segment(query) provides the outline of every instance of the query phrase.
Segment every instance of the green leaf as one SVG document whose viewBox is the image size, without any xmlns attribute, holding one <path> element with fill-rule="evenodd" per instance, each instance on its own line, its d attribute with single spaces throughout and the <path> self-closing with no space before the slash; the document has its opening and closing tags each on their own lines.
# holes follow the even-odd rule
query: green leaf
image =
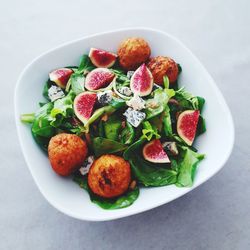
<svg viewBox="0 0 250 250">
<path fill-rule="evenodd" d="M 166 74 L 163 78 L 163 85 L 165 89 L 169 89 L 169 79 Z"/>
<path fill-rule="evenodd" d="M 179 172 L 176 185 L 180 187 L 191 187 L 193 184 L 194 177 L 196 172 L 196 170 L 198 163 L 206 156 L 203 154 L 199 154 L 193 151 L 187 147 L 181 147 L 181 157 L 182 159 L 178 161 L 178 166 Z"/>
<path fill-rule="evenodd" d="M 164 131 L 166 136 L 171 136 L 173 132 L 172 129 L 172 124 L 171 120 L 170 111 L 169 107 L 166 104 L 166 106 L 163 113 L 163 125 Z"/>
<path fill-rule="evenodd" d="M 43 94 L 44 98 L 48 100 L 49 102 L 50 100 L 48 93 L 49 88 L 54 84 L 53 82 L 48 79 L 44 86 L 43 90 Z"/>
<path fill-rule="evenodd" d="M 145 121 L 144 123 L 143 121 L 142 137 L 143 137 L 149 141 L 152 140 L 153 137 L 155 137 L 155 139 L 159 139 L 161 137 L 158 133 L 157 128 L 151 125 L 149 121 Z"/>
<path fill-rule="evenodd" d="M 127 207 L 133 204 L 136 199 L 138 198 L 139 194 L 139 189 L 137 186 L 135 189 L 127 191 L 127 192 L 120 196 L 116 198 L 110 198 L 112 199 L 104 198 L 98 196 L 92 192 L 88 186 L 87 182 L 87 178 L 82 176 L 76 175 L 75 175 L 73 179 L 76 183 L 78 183 L 80 187 L 86 190 L 89 194 L 91 201 L 99 206 L 104 209 L 109 210 L 119 209 Z"/>
<path fill-rule="evenodd" d="M 203 118 L 200 114 L 198 123 L 197 127 L 196 136 L 198 136 L 204 133 L 205 131 L 206 133 L 206 123 L 204 118 Z"/>
<path fill-rule="evenodd" d="M 89 55 L 83 55 L 80 59 L 80 63 L 77 71 L 75 72 L 79 73 L 79 74 L 88 72 L 94 69 L 95 67 L 91 62 L 89 57 L 87 56 Z"/>
<path fill-rule="evenodd" d="M 135 177 L 139 182 L 145 186 L 163 186 L 172 184 L 176 183 L 177 177 L 177 172 L 174 170 L 164 167 L 164 164 L 156 164 L 150 163 L 135 153 L 133 157 L 130 158 L 130 162 L 133 173 Z"/>
<path fill-rule="evenodd" d="M 141 137 L 140 139 L 135 142 L 131 145 L 124 151 L 123 156 L 125 160 L 129 160 L 140 146 L 146 142 L 146 138 L 145 137 Z"/>
<path fill-rule="evenodd" d="M 53 103 L 50 102 L 41 107 L 36 113 L 35 115 L 35 119 L 32 125 L 32 132 L 34 135 L 38 135 L 44 137 L 52 137 L 55 133 L 55 128 L 50 124 L 52 119 L 50 113 L 53 107 Z"/>
<path fill-rule="evenodd" d="M 122 130 L 121 135 L 121 140 L 123 144 L 131 144 L 133 141 L 135 137 L 135 130 L 132 125 L 128 122 L 126 120 L 126 127 Z"/>
<path fill-rule="evenodd" d="M 75 95 L 73 91 L 71 91 L 64 97 L 59 99 L 54 102 L 54 106 L 50 114 L 52 118 L 51 123 L 51 125 L 55 127 L 59 127 L 63 122 L 64 119 L 72 116 L 74 112 L 73 109 L 73 101 L 75 97 Z"/>
<path fill-rule="evenodd" d="M 99 137 L 97 137 L 93 139 L 93 141 L 92 145 L 94 152 L 95 156 L 97 156 L 97 157 L 104 154 L 108 154 L 115 153 L 125 150 L 127 147 L 127 146 L 123 144 L 116 141 L 105 138 Z"/>
<path fill-rule="evenodd" d="M 175 92 L 173 89 L 156 89 L 153 93 L 153 98 L 151 98 L 146 101 L 146 107 L 147 107 L 145 111 L 147 120 L 148 119 L 152 119 L 151 118 L 156 116 L 163 112 L 170 98 L 174 96 Z"/>
<path fill-rule="evenodd" d="M 121 127 L 122 126 L 121 122 L 119 118 L 116 114 L 112 114 L 114 115 L 109 116 L 108 120 L 105 122 L 104 123 L 104 129 L 106 137 L 107 138 L 112 140 L 117 141 L 120 133 Z"/>
<path fill-rule="evenodd" d="M 71 86 L 71 89 L 75 95 L 77 95 L 83 92 L 84 90 L 84 86 L 85 78 L 83 74 L 75 73 L 71 75 L 66 87 L 66 91 L 70 91 L 69 90 Z"/>
</svg>

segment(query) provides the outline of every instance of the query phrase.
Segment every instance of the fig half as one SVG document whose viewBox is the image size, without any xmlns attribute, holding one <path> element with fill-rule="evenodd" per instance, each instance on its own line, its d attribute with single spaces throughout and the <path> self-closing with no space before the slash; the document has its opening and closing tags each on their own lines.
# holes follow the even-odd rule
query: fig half
<svg viewBox="0 0 250 250">
<path fill-rule="evenodd" d="M 62 88 L 66 88 L 67 83 L 70 77 L 73 73 L 73 70 L 72 70 L 68 68 L 62 68 L 52 71 L 49 75 L 50 82 L 51 81 L 57 83 L 55 84 Z"/>
<path fill-rule="evenodd" d="M 109 68 L 113 66 L 116 60 L 117 56 L 116 54 L 106 51 L 101 49 L 91 48 L 89 54 L 90 59 L 93 64 L 97 67 L 101 68 Z"/>
</svg>

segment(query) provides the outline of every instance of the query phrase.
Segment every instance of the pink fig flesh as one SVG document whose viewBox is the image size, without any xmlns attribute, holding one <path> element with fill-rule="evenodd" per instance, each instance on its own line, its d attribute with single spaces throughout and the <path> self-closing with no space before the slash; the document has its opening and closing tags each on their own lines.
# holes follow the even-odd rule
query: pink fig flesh
<svg viewBox="0 0 250 250">
<path fill-rule="evenodd" d="M 53 71 L 49 74 L 49 79 L 54 82 L 60 87 L 64 89 L 65 88 L 70 77 L 73 72 L 73 70 L 66 68 L 61 68 Z"/>
<path fill-rule="evenodd" d="M 197 127 L 199 119 L 200 111 L 198 110 L 187 110 L 183 112 L 178 116 L 177 125 L 177 132 L 180 137 L 190 146 L 192 145 L 195 138 Z"/>
<path fill-rule="evenodd" d="M 112 81 L 114 79 L 115 75 L 112 71 L 106 68 L 97 68 L 88 73 L 88 74 L 85 80 L 85 88 L 92 91 L 107 87 Z"/>
<path fill-rule="evenodd" d="M 153 85 L 153 78 L 152 74 L 146 66 L 145 64 L 142 64 L 134 73 L 131 78 L 130 85 L 130 87 L 133 93 L 138 95 L 141 96 L 145 96 L 149 95 L 152 91 Z"/>
<path fill-rule="evenodd" d="M 155 139 L 146 144 L 143 148 L 143 153 L 144 159 L 145 159 L 150 162 L 157 163 L 169 163 L 170 161 L 168 156 L 164 150 L 161 143 L 159 139 Z"/>
<path fill-rule="evenodd" d="M 97 67 L 108 68 L 113 66 L 116 60 L 117 56 L 116 54 L 104 50 L 93 48 L 91 48 L 89 54 L 90 59 L 93 64 Z"/>
<path fill-rule="evenodd" d="M 85 125 L 93 113 L 94 106 L 96 102 L 97 98 L 97 94 L 92 92 L 83 92 L 76 96 L 76 97 L 74 100 L 74 110 L 75 114 L 79 120 L 81 120 Z"/>
</svg>

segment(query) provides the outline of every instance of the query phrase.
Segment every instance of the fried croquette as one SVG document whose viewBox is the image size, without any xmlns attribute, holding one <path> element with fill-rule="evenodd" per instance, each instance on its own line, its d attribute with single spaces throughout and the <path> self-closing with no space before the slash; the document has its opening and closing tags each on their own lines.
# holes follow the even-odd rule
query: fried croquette
<svg viewBox="0 0 250 250">
<path fill-rule="evenodd" d="M 123 41 L 119 46 L 117 54 L 118 54 L 119 62 L 122 68 L 126 70 L 133 70 L 137 69 L 140 65 L 148 60 L 150 56 L 151 52 L 149 45 L 145 40 L 141 38 L 137 38 L 133 37 L 134 38 L 129 38 Z"/>
<path fill-rule="evenodd" d="M 88 184 L 91 190 L 96 194 L 102 197 L 109 198 L 115 197 L 120 195 L 127 191 L 131 180 L 131 175 L 130 164 L 121 157 L 114 155 L 110 155 L 106 154 L 108 155 L 103 155 L 96 160 L 93 163 L 88 174 Z"/>
<path fill-rule="evenodd" d="M 151 72 L 153 76 L 154 80 L 154 82 L 160 85 L 164 84 L 163 83 L 163 78 L 166 74 L 169 79 L 169 82 L 172 84 L 176 82 L 178 75 L 178 66 L 176 62 L 172 59 L 168 57 L 160 56 L 156 56 L 158 57 L 151 58 L 148 63 L 147 66 Z"/>
<path fill-rule="evenodd" d="M 51 138 L 48 148 L 48 154 L 51 165 L 54 171 L 58 174 L 64 176 L 68 176 L 78 168 L 84 161 L 88 153 L 88 149 L 85 141 L 83 141 L 78 135 L 62 133 L 55 136 Z"/>
</svg>

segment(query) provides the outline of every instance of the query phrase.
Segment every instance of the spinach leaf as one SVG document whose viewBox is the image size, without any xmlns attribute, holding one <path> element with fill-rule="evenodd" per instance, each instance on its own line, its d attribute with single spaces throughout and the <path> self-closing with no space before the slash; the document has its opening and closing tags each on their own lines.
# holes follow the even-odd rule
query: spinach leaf
<svg viewBox="0 0 250 250">
<path fill-rule="evenodd" d="M 196 153 L 189 148 L 184 146 L 182 147 L 181 148 L 181 160 L 178 161 L 178 166 L 179 172 L 176 185 L 180 187 L 191 187 L 193 184 L 194 177 L 198 163 L 203 159 L 204 159 L 205 155 Z"/>
<path fill-rule="evenodd" d="M 129 160 L 133 155 L 134 153 L 135 155 L 136 149 L 137 151 L 139 147 L 146 142 L 146 138 L 145 137 L 141 137 L 140 139 L 135 142 L 131 145 L 124 151 L 123 156 L 125 160 Z"/>
<path fill-rule="evenodd" d="M 135 152 L 134 155 L 129 160 L 134 175 L 139 182 L 145 186 L 163 186 L 172 184 L 176 183 L 177 177 L 177 173 L 175 170 L 169 169 L 163 166 L 165 164 L 154 164 L 149 162 L 145 160 L 137 154 Z"/>
<path fill-rule="evenodd" d="M 91 62 L 89 57 L 87 56 L 89 55 L 82 55 L 82 57 L 80 59 L 80 63 L 77 71 L 75 72 L 81 74 L 81 73 L 86 74 L 84 73 L 89 72 L 95 68 L 95 67 Z"/>
<path fill-rule="evenodd" d="M 43 94 L 44 98 L 48 100 L 49 102 L 50 100 L 48 93 L 49 88 L 54 84 L 53 82 L 48 79 L 44 86 L 43 90 Z"/>
<path fill-rule="evenodd" d="M 84 90 L 84 86 L 85 78 L 83 74 L 75 73 L 71 75 L 66 87 L 66 91 L 69 91 L 70 86 L 71 88 L 71 89 L 75 95 L 77 95 L 83 92 Z"/>
<path fill-rule="evenodd" d="M 51 138 L 40 136 L 32 132 L 32 135 L 37 144 L 45 151 L 49 150 L 48 149 L 48 146 L 50 139 Z"/>
<path fill-rule="evenodd" d="M 124 150 L 128 147 L 127 146 L 123 144 L 116 141 L 105 138 L 99 137 L 97 137 L 93 139 L 92 148 L 93 146 L 94 153 L 97 157 L 103 154 L 109 154 L 119 152 Z"/>
<path fill-rule="evenodd" d="M 73 111 L 73 102 L 75 95 L 73 91 L 71 91 L 64 97 L 59 99 L 54 102 L 54 106 L 51 112 L 52 121 L 51 119 L 51 125 L 55 127 L 59 127 L 62 123 L 64 119 L 72 116 L 74 112 Z"/>
<path fill-rule="evenodd" d="M 32 132 L 34 135 L 38 135 L 44 137 L 52 137 L 55 133 L 55 129 L 51 124 L 52 117 L 51 117 L 50 113 L 53 108 L 53 103 L 50 102 L 41 107 L 36 113 L 35 115 L 35 119 L 32 125 Z"/>
<path fill-rule="evenodd" d="M 109 199 L 98 196 L 92 192 L 88 186 L 87 182 L 87 178 L 85 176 L 75 175 L 73 179 L 76 183 L 78 183 L 80 187 L 86 190 L 89 194 L 91 201 L 99 206 L 104 209 L 110 210 L 124 208 L 129 206 L 132 205 L 139 195 L 139 189 L 137 186 L 134 190 L 129 190 L 124 194 L 116 198 L 113 198 Z"/>
<path fill-rule="evenodd" d="M 170 110 L 167 104 L 166 106 L 163 113 L 163 125 L 164 131 L 166 136 L 171 136 L 173 132 L 172 129 L 172 125 L 170 113 Z"/>
<path fill-rule="evenodd" d="M 131 144 L 133 141 L 135 137 L 135 130 L 132 125 L 128 122 L 126 120 L 126 127 L 122 130 L 121 135 L 121 140 L 123 144 Z"/>
<path fill-rule="evenodd" d="M 120 120 L 118 116 L 116 114 L 112 114 L 114 115 L 109 116 L 108 120 L 104 123 L 104 129 L 106 137 L 107 138 L 111 140 L 117 141 L 119 136 L 122 125 Z"/>
<path fill-rule="evenodd" d="M 202 134 L 206 131 L 206 125 L 205 120 L 200 114 L 198 123 L 197 127 L 196 136 L 198 136 Z"/>
</svg>

